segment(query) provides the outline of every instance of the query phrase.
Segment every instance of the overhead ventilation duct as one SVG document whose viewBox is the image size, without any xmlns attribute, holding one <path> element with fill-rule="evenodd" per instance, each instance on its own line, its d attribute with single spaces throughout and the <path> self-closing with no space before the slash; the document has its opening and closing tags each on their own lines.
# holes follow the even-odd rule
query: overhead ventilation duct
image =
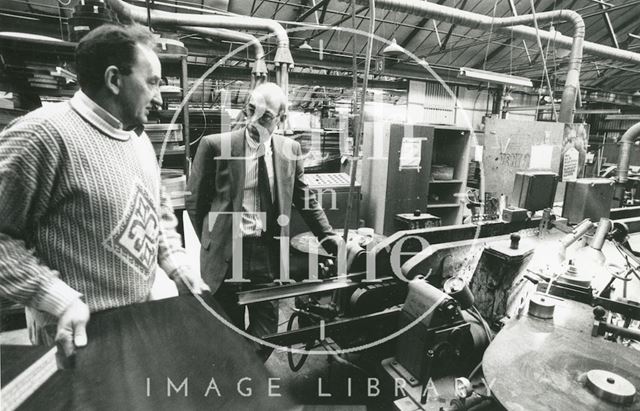
<svg viewBox="0 0 640 411">
<path fill-rule="evenodd" d="M 534 39 L 536 36 L 536 29 L 518 25 L 534 22 L 534 15 L 525 15 L 502 18 L 497 18 L 478 14 L 454 8 L 419 0 L 376 0 L 376 6 L 388 10 L 405 12 L 411 14 L 435 19 L 472 28 L 480 28 L 489 30 L 501 28 L 516 35 L 529 37 L 527 30 L 532 30 Z M 579 87 L 579 77 L 582 60 L 585 26 L 581 16 L 577 12 L 570 10 L 558 10 L 547 12 L 537 13 L 535 17 L 538 23 L 562 20 L 569 20 L 574 26 L 574 34 L 571 47 L 571 53 L 568 70 L 563 93 L 559 116 L 559 121 L 573 123 L 573 113 Z M 355 0 L 361 4 L 368 4 L 367 0 Z M 526 29 L 523 33 L 522 29 Z"/>
<path fill-rule="evenodd" d="M 629 167 L 631 150 L 636 140 L 640 138 L 640 122 L 634 125 L 625 132 L 618 143 L 620 145 L 617 169 L 617 179 L 619 183 L 626 183 L 628 179 Z"/>
<path fill-rule="evenodd" d="M 539 23 L 562 20 L 569 20 L 574 26 L 574 36 L 570 37 L 521 25 L 530 23 L 534 21 L 534 15 L 525 15 L 502 18 L 487 16 L 420 0 L 376 0 L 376 7 L 392 11 L 400 11 L 420 16 L 433 18 L 439 20 L 472 28 L 492 29 L 510 34 L 514 36 L 531 40 L 537 40 L 538 34 L 543 41 L 554 41 L 557 47 L 571 49 L 569 67 L 565 84 L 559 118 L 563 122 L 573 122 L 573 113 L 579 85 L 579 77 L 583 51 L 589 54 L 618 61 L 640 65 L 640 54 L 614 48 L 590 42 L 584 42 L 585 27 L 583 20 L 577 12 L 570 10 L 561 10 L 537 13 L 535 17 Z M 356 0 L 359 4 L 368 5 L 368 0 Z"/>
<path fill-rule="evenodd" d="M 250 34 L 231 30 L 192 26 L 180 26 L 179 28 L 184 30 L 202 35 L 208 37 L 217 38 L 245 43 L 250 43 L 254 50 L 255 58 L 255 63 L 252 70 L 251 85 L 252 90 L 257 84 L 264 82 L 268 73 L 265 61 L 264 49 L 256 37 Z"/>
<path fill-rule="evenodd" d="M 129 4 L 121 0 L 105 0 L 110 7 L 120 15 L 140 23 L 146 24 L 148 16 L 153 24 L 175 27 L 193 26 L 237 30 L 254 30 L 271 32 L 276 37 L 277 47 L 274 62 L 277 68 L 276 73 L 276 81 L 288 96 L 288 71 L 293 65 L 293 61 L 289 47 L 289 40 L 286 30 L 277 22 L 273 20 L 243 16 L 228 16 L 204 14 L 174 13 L 156 10 L 151 10 L 147 14 L 147 9 Z"/>
</svg>

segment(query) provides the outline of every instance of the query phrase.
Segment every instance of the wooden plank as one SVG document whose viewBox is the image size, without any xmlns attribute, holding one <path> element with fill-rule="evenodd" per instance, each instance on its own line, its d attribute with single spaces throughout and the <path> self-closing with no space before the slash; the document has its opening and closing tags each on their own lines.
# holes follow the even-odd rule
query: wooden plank
<svg viewBox="0 0 640 411">
<path fill-rule="evenodd" d="M 483 154 L 485 186 L 485 191 L 492 194 L 494 198 L 499 198 L 500 194 L 510 197 L 513 187 L 516 172 L 529 169 L 531 146 L 547 144 L 553 146 L 551 162 L 551 171 L 558 173 L 560 164 L 561 150 L 563 140 L 564 124 L 558 123 L 514 120 L 491 118 L 486 120 L 484 149 Z M 559 184 L 556 193 L 556 201 L 562 201 L 564 193 L 564 184 Z"/>
</svg>

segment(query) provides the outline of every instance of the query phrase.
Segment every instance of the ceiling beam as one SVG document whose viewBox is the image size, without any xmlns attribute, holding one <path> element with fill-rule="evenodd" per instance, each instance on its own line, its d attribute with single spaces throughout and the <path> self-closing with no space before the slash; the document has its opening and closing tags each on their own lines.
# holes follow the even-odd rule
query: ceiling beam
<svg viewBox="0 0 640 411">
<path fill-rule="evenodd" d="M 401 47 L 406 48 L 409 43 L 421 30 L 428 22 L 429 20 L 430 19 L 425 17 L 421 19 L 417 25 L 418 27 L 414 28 L 399 44 Z"/>
<path fill-rule="evenodd" d="M 323 7 L 326 9 L 326 5 L 328 4 L 330 0 L 321 0 L 321 1 L 315 4 L 314 6 L 307 10 L 299 16 L 296 20 L 297 22 L 301 22 L 303 21 L 312 14 L 318 10 Z"/>
<path fill-rule="evenodd" d="M 386 21 L 391 12 L 391 10 L 387 10 L 385 15 L 383 19 L 374 28 L 374 33 L 378 33 L 380 28 L 382 27 L 383 21 Z M 358 54 L 363 55 L 368 45 L 368 41 L 366 41 L 362 48 L 360 50 Z M 355 36 L 353 36 L 349 39 L 348 39 L 346 44 L 342 51 L 344 52 L 347 50 L 349 43 Z M 371 39 L 372 43 L 376 39 Z M 363 19 L 361 22 L 364 21 Z M 359 25 L 358 28 L 359 30 Z"/>
<path fill-rule="evenodd" d="M 430 19 L 427 17 L 423 17 L 417 25 L 417 27 L 412 30 L 402 41 L 398 43 L 401 47 L 406 48 L 407 46 L 414 37 L 424 28 Z M 445 1 L 446 0 L 438 0 L 436 4 L 442 5 Z"/>
<path fill-rule="evenodd" d="M 335 23 L 331 23 L 332 26 L 339 26 L 343 23 L 351 18 L 351 14 L 347 14 Z M 364 18 L 364 16 L 360 16 L 359 13 L 366 10 L 365 17 L 368 12 L 369 7 L 367 6 L 363 6 L 358 9 L 355 12 L 356 17 Z M 319 36 L 325 32 L 323 31 L 319 31 L 318 33 L 313 35 L 309 38 L 310 40 L 315 38 Z M 337 31 L 333 30 L 330 38 L 327 44 L 330 42 L 336 32 Z"/>
<path fill-rule="evenodd" d="M 630 43 L 634 40 L 634 38 L 640 35 L 640 23 L 638 23 L 638 24 L 635 28 L 630 30 L 627 35 L 626 39 L 622 41 L 621 46 L 621 48 L 626 49 L 628 50 L 629 48 Z"/>
<path fill-rule="evenodd" d="M 513 45 L 513 38 L 509 38 L 506 45 L 502 45 L 497 47 L 493 50 L 487 55 L 486 59 L 487 63 L 496 57 L 507 47 Z M 538 59 L 535 57 L 531 58 L 525 40 L 522 40 L 525 50 L 526 55 L 527 53 L 528 58 L 531 63 L 535 62 Z M 516 11 L 515 5 L 512 0 L 510 0 L 509 3 L 512 12 L 514 16 L 518 16 L 517 9 Z M 542 12 L 548 12 L 554 10 L 554 4 L 552 3 Z M 485 61 L 484 56 L 481 61 L 471 66 L 477 68 L 481 68 L 480 64 L 481 64 Z M 537 8 L 541 0 L 539 0 L 533 5 Z"/>
<path fill-rule="evenodd" d="M 609 14 L 606 10 L 610 7 L 602 3 L 600 3 L 600 7 L 605 11 L 603 14 L 603 18 L 612 42 L 615 47 L 619 49 L 620 48 L 615 31 L 610 18 Z"/>
<path fill-rule="evenodd" d="M 620 71 L 616 69 L 607 69 L 602 72 L 602 79 L 595 83 L 594 87 L 601 87 L 608 82 L 610 82 L 612 79 L 615 80 L 614 76 Z M 630 13 L 629 12 L 630 16 L 623 24 L 619 26 L 618 31 L 623 32 L 628 30 L 633 27 L 637 24 L 637 17 L 634 13 Z M 598 43 L 605 41 L 608 36 L 608 34 L 599 39 Z M 638 29 L 637 25 L 635 29 Z"/>
<path fill-rule="evenodd" d="M 284 0 L 284 2 L 280 3 L 277 4 L 271 18 L 273 20 L 277 19 L 276 18 L 277 13 L 286 5 L 288 5 L 289 1 L 290 0 Z"/>
<path fill-rule="evenodd" d="M 442 41 L 442 43 L 440 46 L 440 50 L 445 50 L 448 42 L 454 29 L 457 26 L 454 24 L 452 24 L 449 29 L 445 37 Z M 467 1 L 468 0 L 462 0 L 462 3 L 458 8 L 462 10 L 466 7 Z"/>
<path fill-rule="evenodd" d="M 319 19 L 319 23 L 322 24 L 324 24 L 324 22 L 327 10 L 328 5 L 330 1 L 331 0 L 327 0 L 324 4 L 323 9 L 322 7 L 321 15 Z"/>
</svg>

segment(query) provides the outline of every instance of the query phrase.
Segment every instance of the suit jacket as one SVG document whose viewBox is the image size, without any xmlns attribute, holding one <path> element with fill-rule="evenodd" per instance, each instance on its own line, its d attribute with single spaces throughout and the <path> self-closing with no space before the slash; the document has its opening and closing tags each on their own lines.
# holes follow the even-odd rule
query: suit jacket
<svg viewBox="0 0 640 411">
<path fill-rule="evenodd" d="M 217 213 L 241 212 L 245 179 L 245 128 L 231 132 L 206 136 L 202 138 L 193 163 L 188 184 L 189 194 L 186 199 L 186 207 L 193 225 L 201 240 L 200 264 L 202 277 L 214 293 L 225 278 L 232 255 L 232 236 L 241 237 L 239 230 L 232 230 L 232 214 L 214 214 Z M 272 135 L 275 195 L 277 195 L 278 215 L 291 216 L 291 205 L 294 204 L 313 233 L 321 239 L 333 232 L 325 214 L 319 206 L 314 195 L 309 193 L 308 204 L 304 202 L 308 191 L 303 179 L 304 171 L 301 147 L 297 141 L 278 135 Z M 280 236 L 289 236 L 289 224 L 280 228 Z"/>
</svg>

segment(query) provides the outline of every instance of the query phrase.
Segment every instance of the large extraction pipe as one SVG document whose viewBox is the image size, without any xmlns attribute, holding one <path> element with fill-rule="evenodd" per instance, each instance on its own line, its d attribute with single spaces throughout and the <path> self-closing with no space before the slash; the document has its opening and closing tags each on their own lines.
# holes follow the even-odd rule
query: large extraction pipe
<svg viewBox="0 0 640 411">
<path fill-rule="evenodd" d="M 534 15 L 525 15 L 502 18 L 487 16 L 420 0 L 376 0 L 376 6 L 387 10 L 404 12 L 425 17 L 430 17 L 438 20 L 473 28 L 481 28 L 489 30 L 493 28 L 510 33 L 516 36 L 537 40 L 536 29 L 519 25 L 534 22 Z M 572 10 L 558 10 L 555 11 L 536 13 L 535 18 L 539 23 L 561 20 L 568 20 L 574 25 L 574 34 L 571 43 L 571 51 L 567 76 L 563 93 L 559 116 L 559 121 L 572 124 L 575 104 L 579 88 L 579 77 L 584 43 L 585 27 L 582 17 L 576 12 Z M 364 5 L 368 4 L 368 0 L 357 0 L 357 2 Z M 539 31 L 541 36 L 544 31 Z"/>
<path fill-rule="evenodd" d="M 286 30 L 276 21 L 269 19 L 240 16 L 203 15 L 186 13 L 174 13 L 157 10 L 149 10 L 149 16 L 152 23 L 176 27 L 187 26 L 196 26 L 237 30 L 244 29 L 268 31 L 274 34 L 277 40 L 277 48 L 274 61 L 277 68 L 276 77 L 285 94 L 288 95 L 288 71 L 293 65 L 293 61 L 289 47 L 289 40 Z M 146 24 L 148 15 L 145 8 L 131 5 L 121 0 L 106 0 L 107 4 L 117 13 L 139 23 Z"/>
<path fill-rule="evenodd" d="M 634 125 L 625 132 L 618 143 L 620 145 L 617 169 L 617 179 L 619 183 L 626 183 L 628 180 L 630 157 L 631 149 L 636 139 L 640 138 L 640 122 Z"/>
<path fill-rule="evenodd" d="M 252 69 L 251 88 L 265 80 L 268 73 L 265 61 L 264 49 L 256 37 L 250 34 L 226 29 L 219 29 L 194 26 L 180 26 L 181 29 L 208 37 L 218 38 L 245 43 L 250 43 L 254 50 L 255 58 L 255 63 Z"/>
</svg>

